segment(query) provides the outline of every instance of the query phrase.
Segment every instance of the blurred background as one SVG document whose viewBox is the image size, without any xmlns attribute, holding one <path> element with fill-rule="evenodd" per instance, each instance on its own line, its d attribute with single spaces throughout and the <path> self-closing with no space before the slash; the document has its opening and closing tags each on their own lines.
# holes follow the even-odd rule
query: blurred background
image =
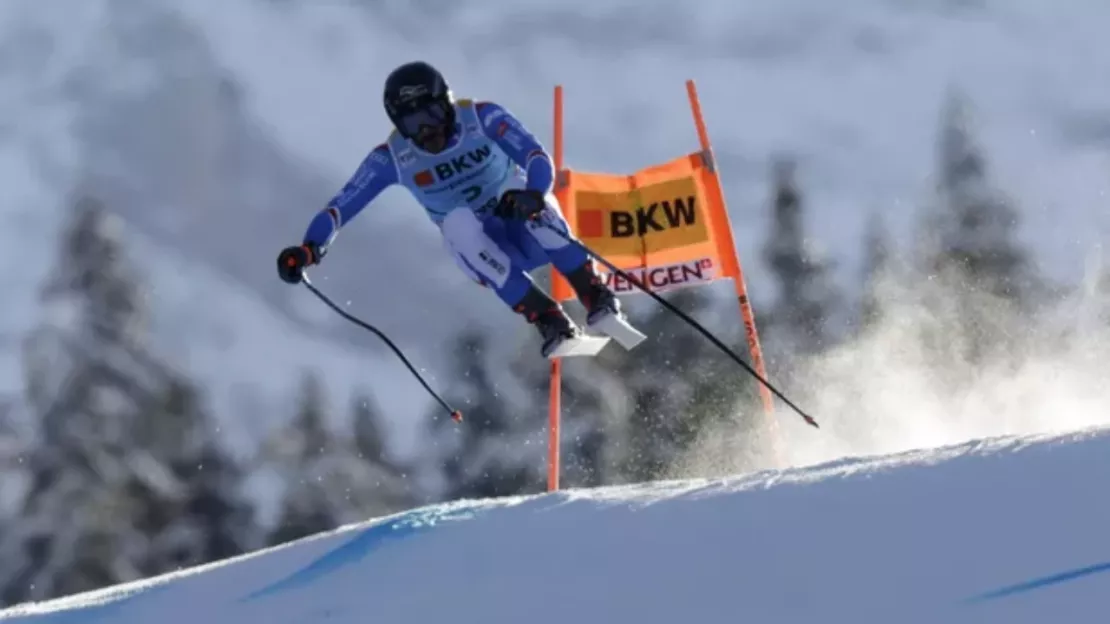
<svg viewBox="0 0 1110 624">
<path fill-rule="evenodd" d="M 378 102 L 385 74 L 401 62 L 424 58 L 444 70 L 458 96 L 497 100 L 550 145 L 552 88 L 565 85 L 567 166 L 594 171 L 629 171 L 697 149 L 682 81 L 697 80 L 773 382 L 822 420 L 820 433 L 781 411 L 778 440 L 790 465 L 939 445 L 973 437 L 1105 425 L 1110 280 L 1102 261 L 1110 183 L 1110 9 L 1096 0 L 883 0 L 672 3 L 652 0 L 451 2 L 435 0 L 6 0 L 0 4 L 0 158 L 5 272 L 0 332 L 0 605 L 65 595 L 212 561 L 428 502 L 543 492 L 547 377 L 533 330 L 458 271 L 419 206 L 394 188 L 346 227 L 313 280 L 344 306 L 382 328 L 468 416 L 461 426 L 445 420 L 398 361 L 371 335 L 351 327 L 304 290 L 278 281 L 273 261 L 390 129 Z M 629 354 L 612 347 L 600 358 L 565 365 L 564 487 L 582 487 L 666 478 L 714 477 L 773 467 L 753 384 L 734 363 L 647 298 L 626 302 L 651 340 Z M 717 284 L 668 296 L 746 354 L 731 285 Z"/>
</svg>

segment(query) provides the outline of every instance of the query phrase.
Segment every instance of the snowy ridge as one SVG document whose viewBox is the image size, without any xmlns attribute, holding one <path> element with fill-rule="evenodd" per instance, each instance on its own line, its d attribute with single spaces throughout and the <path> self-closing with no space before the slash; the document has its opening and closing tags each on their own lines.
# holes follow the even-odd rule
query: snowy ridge
<svg viewBox="0 0 1110 624">
<path fill-rule="evenodd" d="M 1110 515 L 1104 482 L 1110 468 L 1110 430 L 1063 435 L 988 439 L 944 448 L 717 480 L 677 481 L 430 506 L 338 530 L 226 562 L 98 592 L 0 612 L 4 622 L 226 623 L 485 622 L 666 622 L 685 621 L 1022 622 L 1077 621 L 1106 609 L 1110 552 L 1099 550 Z"/>
</svg>

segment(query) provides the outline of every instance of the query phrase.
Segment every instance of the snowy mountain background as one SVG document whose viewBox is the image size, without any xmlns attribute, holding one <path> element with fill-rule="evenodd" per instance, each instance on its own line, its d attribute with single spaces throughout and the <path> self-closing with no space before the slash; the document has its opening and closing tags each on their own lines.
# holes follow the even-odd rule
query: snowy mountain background
<svg viewBox="0 0 1110 624">
<path fill-rule="evenodd" d="M 39 316 L 36 290 L 48 266 L 65 205 L 77 188 L 95 189 L 123 219 L 148 280 L 159 344 L 205 385 L 233 438 L 248 443 L 285 409 L 301 371 L 316 368 L 339 401 L 357 387 L 371 387 L 395 421 L 402 444 L 418 444 L 413 423 L 428 407 L 412 400 L 417 386 L 373 337 L 351 329 L 306 293 L 275 280 L 273 260 L 280 247 L 298 240 L 309 218 L 389 129 L 378 104 L 381 79 L 397 63 L 420 57 L 442 66 L 459 95 L 500 100 L 550 142 L 551 88 L 558 82 L 567 87 L 567 164 L 584 169 L 629 170 L 691 150 L 696 144 L 681 81 L 695 78 L 717 152 L 753 299 L 761 300 L 768 285 L 755 250 L 766 228 L 768 159 L 781 151 L 799 156 L 818 242 L 837 262 L 837 279 L 850 288 L 858 281 L 860 240 L 869 216 L 880 212 L 903 244 L 919 208 L 932 194 L 936 129 L 944 95 L 952 86 L 964 89 L 979 111 L 980 137 L 992 158 L 992 178 L 1020 202 L 1023 236 L 1037 251 L 1044 270 L 1057 279 L 1076 283 L 1107 232 L 1106 210 L 1110 171 L 1110 89 L 1109 10 L 1100 2 L 1073 0 L 1064 7 L 1026 0 L 925 2 L 866 0 L 835 6 L 804 0 L 773 3 L 704 2 L 694 11 L 670 2 L 371 2 L 100 0 L 8 0 L 1 5 L 0 161 L 5 183 L 3 244 L 8 262 L 0 340 L 0 393 L 16 396 L 22 385 L 19 342 Z M 315 277 L 326 290 L 393 336 L 419 365 L 438 371 L 444 340 L 464 325 L 482 323 L 527 332 L 496 300 L 460 275 L 418 208 L 397 190 L 349 225 Z"/>
</svg>

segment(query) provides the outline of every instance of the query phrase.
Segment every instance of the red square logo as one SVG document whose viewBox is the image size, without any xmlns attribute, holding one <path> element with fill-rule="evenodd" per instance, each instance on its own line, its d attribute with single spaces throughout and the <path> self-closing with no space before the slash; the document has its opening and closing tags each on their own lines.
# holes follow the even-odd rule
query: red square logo
<svg viewBox="0 0 1110 624">
<path fill-rule="evenodd" d="M 416 185 L 423 187 L 432 185 L 434 181 L 433 173 L 429 170 L 424 170 L 415 174 L 413 178 Z"/>
<path fill-rule="evenodd" d="M 604 215 L 602 211 L 596 210 L 583 210 L 578 212 L 578 233 L 581 238 L 600 238 L 604 236 Z"/>
</svg>

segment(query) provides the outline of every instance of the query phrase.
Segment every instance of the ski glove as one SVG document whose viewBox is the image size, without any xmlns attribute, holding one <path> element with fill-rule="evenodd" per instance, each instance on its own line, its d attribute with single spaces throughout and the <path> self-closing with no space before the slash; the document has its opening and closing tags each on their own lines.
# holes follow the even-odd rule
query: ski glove
<svg viewBox="0 0 1110 624">
<path fill-rule="evenodd" d="M 494 212 L 496 216 L 509 220 L 515 219 L 526 220 L 536 219 L 546 206 L 544 194 L 539 191 L 531 190 L 518 190 L 513 189 L 504 191 Z"/>
<path fill-rule="evenodd" d="M 311 243 L 307 243 L 299 246 L 291 246 L 284 249 L 279 255 L 277 261 L 278 272 L 281 279 L 290 284 L 297 284 L 302 280 L 304 267 L 317 264 L 322 256 L 319 247 Z"/>
</svg>

